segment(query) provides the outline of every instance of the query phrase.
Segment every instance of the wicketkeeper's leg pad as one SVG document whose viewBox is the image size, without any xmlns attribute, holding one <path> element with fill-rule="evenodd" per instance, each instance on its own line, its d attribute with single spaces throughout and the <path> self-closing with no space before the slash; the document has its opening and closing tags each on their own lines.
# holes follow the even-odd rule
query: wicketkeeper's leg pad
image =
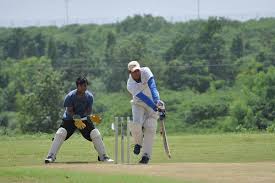
<svg viewBox="0 0 275 183">
<path fill-rule="evenodd" d="M 65 128 L 61 127 L 57 130 L 57 131 L 53 140 L 52 145 L 48 154 L 48 156 L 50 156 L 54 158 L 55 160 L 56 155 L 58 152 L 61 146 L 66 138 L 67 134 L 67 130 Z"/>
<path fill-rule="evenodd" d="M 90 132 L 90 136 L 94 145 L 95 148 L 98 153 L 99 156 L 101 160 L 105 157 L 103 156 L 106 155 L 106 152 L 104 144 L 100 133 L 98 129 L 94 129 Z"/>
</svg>

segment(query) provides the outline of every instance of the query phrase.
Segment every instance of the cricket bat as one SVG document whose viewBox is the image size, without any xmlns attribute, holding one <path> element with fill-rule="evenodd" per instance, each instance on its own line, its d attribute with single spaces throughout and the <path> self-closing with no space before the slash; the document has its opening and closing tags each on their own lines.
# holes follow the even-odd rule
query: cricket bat
<svg viewBox="0 0 275 183">
<path fill-rule="evenodd" d="M 160 122 L 160 134 L 162 135 L 163 143 L 164 148 L 165 152 L 169 159 L 171 158 L 171 154 L 167 138 L 167 136 L 165 127 L 165 123 L 164 119 L 161 119 Z"/>
</svg>

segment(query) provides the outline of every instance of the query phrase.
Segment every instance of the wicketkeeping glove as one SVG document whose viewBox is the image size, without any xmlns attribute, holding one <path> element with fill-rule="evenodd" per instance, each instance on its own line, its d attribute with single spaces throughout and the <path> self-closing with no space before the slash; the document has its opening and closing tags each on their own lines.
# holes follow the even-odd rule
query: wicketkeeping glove
<svg viewBox="0 0 275 183">
<path fill-rule="evenodd" d="M 73 116 L 74 124 L 78 129 L 84 129 L 86 127 L 85 123 L 83 123 L 80 117 L 81 116 L 75 115 Z"/>
<path fill-rule="evenodd" d="M 90 120 L 95 123 L 98 124 L 100 124 L 102 119 L 101 118 L 99 115 L 93 114 L 94 115 L 90 115 Z"/>
</svg>

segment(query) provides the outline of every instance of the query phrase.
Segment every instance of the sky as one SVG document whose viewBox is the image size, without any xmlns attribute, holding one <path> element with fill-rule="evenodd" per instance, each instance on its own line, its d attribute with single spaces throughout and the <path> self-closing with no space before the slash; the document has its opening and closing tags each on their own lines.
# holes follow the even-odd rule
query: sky
<svg viewBox="0 0 275 183">
<path fill-rule="evenodd" d="M 161 16 L 172 22 L 181 21 L 186 21 L 199 18 L 206 19 L 210 16 L 219 16 L 244 21 L 250 19 L 265 17 L 275 17 L 275 0 L 0 0 L 0 26 L 11 27 L 36 25 L 34 26 L 51 25 L 55 25 L 60 26 L 72 23 L 94 23 L 101 24 L 121 21 L 128 16 L 150 14 L 154 16 Z"/>
</svg>

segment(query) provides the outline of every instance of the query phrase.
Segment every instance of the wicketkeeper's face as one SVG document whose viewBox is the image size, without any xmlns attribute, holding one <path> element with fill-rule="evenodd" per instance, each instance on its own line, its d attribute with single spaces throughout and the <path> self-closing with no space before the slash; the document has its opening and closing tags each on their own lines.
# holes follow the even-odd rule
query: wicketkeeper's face
<svg viewBox="0 0 275 183">
<path fill-rule="evenodd" d="M 87 88 L 87 84 L 85 83 L 83 84 L 79 84 L 77 88 L 78 91 L 82 93 L 84 93 L 85 92 Z"/>
</svg>

